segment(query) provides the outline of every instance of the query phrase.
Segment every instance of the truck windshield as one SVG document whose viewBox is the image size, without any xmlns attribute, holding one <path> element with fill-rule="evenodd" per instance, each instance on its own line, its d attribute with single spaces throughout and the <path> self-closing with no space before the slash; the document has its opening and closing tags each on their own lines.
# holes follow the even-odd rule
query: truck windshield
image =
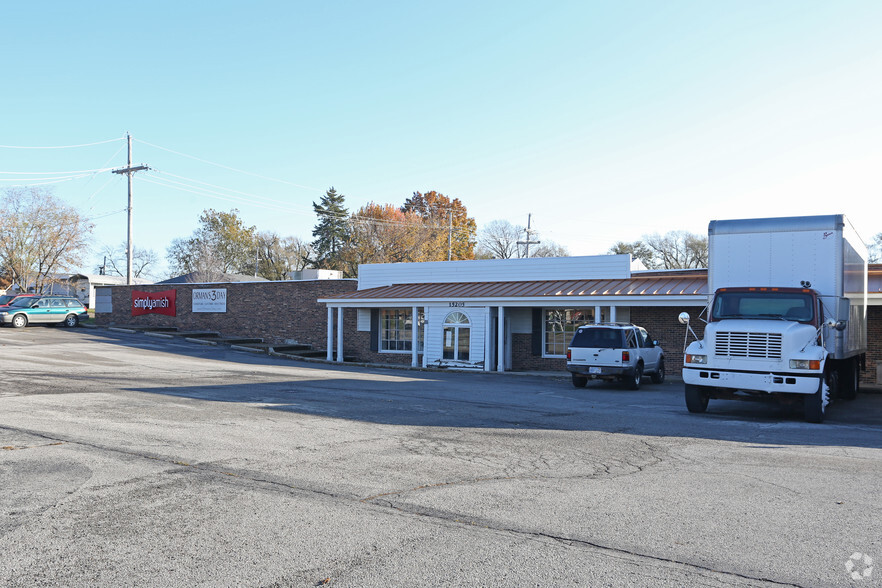
<svg viewBox="0 0 882 588">
<path fill-rule="evenodd" d="M 814 317 L 812 298 L 810 294 L 798 292 L 762 291 L 756 292 L 719 292 L 715 297 L 711 315 L 713 321 L 735 318 L 744 319 L 766 319 L 770 318 L 806 322 L 812 321 Z"/>
</svg>

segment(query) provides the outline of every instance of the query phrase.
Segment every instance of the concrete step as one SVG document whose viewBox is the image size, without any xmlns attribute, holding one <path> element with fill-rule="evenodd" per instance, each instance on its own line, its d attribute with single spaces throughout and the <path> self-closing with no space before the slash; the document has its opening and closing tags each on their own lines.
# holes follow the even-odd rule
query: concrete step
<svg viewBox="0 0 882 588">
<path fill-rule="evenodd" d="M 212 331 L 177 331 L 169 333 L 174 336 L 179 337 L 190 338 L 215 339 L 220 337 L 220 333 Z"/>
<path fill-rule="evenodd" d="M 126 329 L 137 331 L 148 332 L 162 332 L 173 333 L 178 331 L 177 327 L 157 326 L 133 325 L 111 325 L 115 328 Z"/>
<path fill-rule="evenodd" d="M 259 344 L 263 343 L 263 338 L 247 338 L 225 337 L 221 337 L 215 340 L 219 343 L 234 345 L 244 345 Z"/>
</svg>

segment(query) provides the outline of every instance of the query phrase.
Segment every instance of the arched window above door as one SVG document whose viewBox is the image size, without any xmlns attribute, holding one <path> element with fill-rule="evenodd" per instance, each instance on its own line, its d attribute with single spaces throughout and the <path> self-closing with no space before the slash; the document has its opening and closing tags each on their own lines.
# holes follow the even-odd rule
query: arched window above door
<svg viewBox="0 0 882 588">
<path fill-rule="evenodd" d="M 454 311 L 447 315 L 444 322 L 445 325 L 469 325 L 470 323 L 469 318 L 463 313 L 458 311 Z"/>
</svg>

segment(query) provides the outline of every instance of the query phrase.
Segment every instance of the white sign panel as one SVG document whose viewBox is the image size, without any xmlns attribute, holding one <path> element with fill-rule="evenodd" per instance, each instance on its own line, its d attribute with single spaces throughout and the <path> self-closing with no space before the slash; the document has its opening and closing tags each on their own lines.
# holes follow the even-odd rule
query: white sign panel
<svg viewBox="0 0 882 588">
<path fill-rule="evenodd" d="M 194 289 L 192 292 L 192 311 L 195 313 L 226 313 L 226 305 L 227 289 Z"/>
</svg>

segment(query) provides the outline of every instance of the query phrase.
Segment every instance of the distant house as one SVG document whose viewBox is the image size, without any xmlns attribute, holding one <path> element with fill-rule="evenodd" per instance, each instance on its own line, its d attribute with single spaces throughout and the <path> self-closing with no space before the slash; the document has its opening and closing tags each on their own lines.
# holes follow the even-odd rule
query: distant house
<svg viewBox="0 0 882 588">
<path fill-rule="evenodd" d="M 251 275 L 237 274 L 217 272 L 203 272 L 197 271 L 186 274 L 158 282 L 156 284 L 175 284 L 198 283 L 219 283 L 242 282 L 263 282 L 270 281 L 265 278 Z"/>
<path fill-rule="evenodd" d="M 68 284 L 69 294 L 75 295 L 83 304 L 93 309 L 95 297 L 95 286 L 127 285 L 127 278 L 124 276 L 85 274 L 72 274 L 67 280 Z M 142 278 L 133 278 L 133 284 L 139 285 L 144 284 L 151 284 L 155 281 Z"/>
</svg>

